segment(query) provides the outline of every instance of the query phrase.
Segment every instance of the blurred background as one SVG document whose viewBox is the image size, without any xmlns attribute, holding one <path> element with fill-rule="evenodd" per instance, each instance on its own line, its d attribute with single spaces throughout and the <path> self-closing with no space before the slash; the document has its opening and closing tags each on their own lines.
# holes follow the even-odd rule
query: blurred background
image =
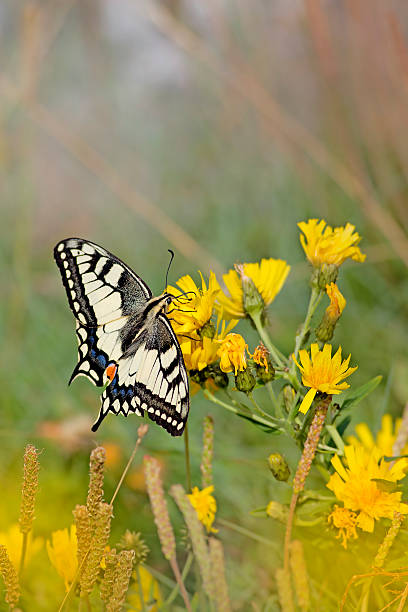
<svg viewBox="0 0 408 612">
<path fill-rule="evenodd" d="M 408 285 L 408 4 L 402 0 L 279 0 L 267 1 L 125 0 L 3 0 L 0 4 L 0 207 L 1 213 L 0 478 L 8 503 L 0 505 L 1 530 L 17 518 L 23 446 L 29 441 L 44 449 L 37 531 L 43 534 L 70 524 L 72 507 L 85 499 L 88 453 L 96 441 L 88 429 L 99 408 L 98 392 L 83 378 L 68 389 L 66 385 L 77 358 L 74 323 L 51 251 L 60 239 L 75 235 L 95 241 L 125 260 L 157 293 L 163 291 L 169 247 L 177 252 L 170 279 L 174 283 L 180 275 L 214 270 L 218 278 L 237 261 L 256 261 L 263 257 L 284 257 L 293 268 L 286 285 L 270 309 L 272 338 L 284 353 L 292 350 L 295 331 L 305 315 L 310 271 L 299 243 L 297 221 L 323 217 L 330 225 L 354 224 L 363 239 L 360 247 L 367 255 L 366 263 L 344 265 L 338 283 L 348 303 L 335 339 L 360 367 L 352 382 L 359 385 L 378 374 L 384 375 L 382 386 L 358 407 L 351 425 L 366 420 L 375 431 L 385 410 L 399 416 L 408 397 L 407 354 Z M 274 533 L 270 522 L 249 515 L 272 498 L 288 501 L 289 486 L 273 482 L 264 460 L 281 442 L 211 407 L 198 395 L 193 398 L 190 422 L 193 470 L 198 485 L 202 418 L 209 412 L 215 419 L 215 483 L 220 516 L 264 535 Z M 229 577 L 236 608 L 244 610 L 255 594 L 268 594 L 274 589 L 271 571 L 278 557 L 266 561 L 261 543 L 225 530 Z M 116 507 L 114 529 L 142 531 L 152 551 L 149 563 L 163 565 L 146 499 L 141 471 L 136 463 Z M 111 449 L 108 487 L 112 490 L 135 442 L 136 420 L 108 418 L 97 437 Z M 144 447 L 163 461 L 167 485 L 184 479 L 183 442 L 152 425 Z M 251 340 L 251 331 L 244 324 L 240 330 Z"/>
</svg>

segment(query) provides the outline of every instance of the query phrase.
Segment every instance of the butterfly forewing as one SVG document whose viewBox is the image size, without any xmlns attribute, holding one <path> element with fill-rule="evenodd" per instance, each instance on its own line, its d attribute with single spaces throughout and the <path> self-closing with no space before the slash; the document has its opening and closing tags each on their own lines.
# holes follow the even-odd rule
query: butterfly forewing
<svg viewBox="0 0 408 612">
<path fill-rule="evenodd" d="M 153 298 L 150 289 L 133 271 L 120 260 L 98 245 L 82 239 L 70 238 L 59 243 L 54 250 L 55 259 L 60 269 L 70 306 L 76 318 L 79 358 L 70 382 L 77 376 L 84 375 L 99 387 L 108 384 L 103 393 L 101 411 L 93 429 L 96 430 L 109 411 L 115 414 L 133 412 L 141 416 L 146 411 L 151 419 L 158 423 L 173 435 L 179 435 L 183 432 L 189 409 L 188 379 L 179 344 L 168 320 L 162 312 L 163 298 Z"/>
</svg>

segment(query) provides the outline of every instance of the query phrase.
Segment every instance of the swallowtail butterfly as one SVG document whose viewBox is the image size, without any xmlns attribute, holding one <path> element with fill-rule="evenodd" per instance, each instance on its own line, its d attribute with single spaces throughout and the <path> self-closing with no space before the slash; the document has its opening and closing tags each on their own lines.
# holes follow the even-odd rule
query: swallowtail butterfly
<svg viewBox="0 0 408 612">
<path fill-rule="evenodd" d="M 98 418 L 91 430 L 96 431 L 108 413 L 144 416 L 144 412 L 173 436 L 178 436 L 183 433 L 189 410 L 189 382 L 181 350 L 166 313 L 175 296 L 166 293 L 155 298 L 143 280 L 118 258 L 96 244 L 80 238 L 69 238 L 58 243 L 54 250 L 54 256 L 61 273 L 70 306 L 75 316 L 79 359 L 69 383 L 78 376 L 87 376 L 95 386 L 105 387 L 101 398 L 102 402 Z"/>
</svg>

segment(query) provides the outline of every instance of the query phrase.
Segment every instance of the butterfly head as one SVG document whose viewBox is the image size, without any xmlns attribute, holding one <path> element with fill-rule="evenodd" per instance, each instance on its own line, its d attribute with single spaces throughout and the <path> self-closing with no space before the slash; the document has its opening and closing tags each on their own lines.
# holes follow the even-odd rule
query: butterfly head
<svg viewBox="0 0 408 612">
<path fill-rule="evenodd" d="M 164 313 L 167 313 L 172 303 L 176 298 L 172 295 L 167 292 L 163 294 L 162 299 L 162 309 Z"/>
</svg>

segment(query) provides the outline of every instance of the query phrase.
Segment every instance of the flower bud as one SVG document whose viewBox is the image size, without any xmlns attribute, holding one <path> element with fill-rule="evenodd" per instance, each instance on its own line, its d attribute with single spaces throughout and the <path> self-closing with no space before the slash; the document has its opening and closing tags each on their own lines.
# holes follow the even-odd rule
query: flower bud
<svg viewBox="0 0 408 612">
<path fill-rule="evenodd" d="M 251 317 L 255 314 L 262 312 L 264 310 L 265 304 L 262 297 L 251 278 L 245 274 L 243 264 L 236 264 L 235 269 L 240 276 L 243 290 L 243 305 L 245 313 Z"/>
<path fill-rule="evenodd" d="M 331 283 L 335 283 L 337 279 L 338 273 L 338 266 L 335 264 L 322 264 L 321 267 L 314 268 L 311 278 L 310 283 L 312 287 L 317 289 L 321 291 L 325 291 L 327 285 Z"/>
<path fill-rule="evenodd" d="M 285 409 L 288 413 L 291 411 L 294 399 L 296 394 L 295 393 L 294 389 L 289 385 L 285 385 L 282 391 L 283 403 Z"/>
<path fill-rule="evenodd" d="M 216 331 L 215 327 L 211 320 L 208 320 L 197 332 L 200 337 L 200 338 L 207 337 L 211 339 L 213 339 L 215 335 Z"/>
<path fill-rule="evenodd" d="M 257 364 L 255 365 L 255 369 L 258 381 L 262 383 L 263 384 L 265 384 L 271 381 L 275 378 L 275 370 L 271 362 L 268 359 L 267 365 L 268 365 L 267 369 Z"/>
<path fill-rule="evenodd" d="M 255 378 L 248 368 L 242 371 L 238 371 L 235 377 L 235 381 L 236 387 L 239 391 L 246 393 L 250 393 L 255 386 L 256 382 Z"/>
<path fill-rule="evenodd" d="M 284 457 L 279 453 L 274 453 L 269 455 L 268 460 L 268 464 L 271 472 L 276 480 L 281 481 L 287 481 L 290 475 L 290 469 Z"/>
<path fill-rule="evenodd" d="M 346 304 L 346 300 L 339 290 L 336 284 L 333 281 L 331 284 L 326 285 L 326 290 L 327 294 L 330 299 L 330 304 L 327 308 L 319 325 L 316 330 L 316 336 L 318 340 L 326 343 L 332 339 L 336 324 L 342 313 Z"/>
</svg>

